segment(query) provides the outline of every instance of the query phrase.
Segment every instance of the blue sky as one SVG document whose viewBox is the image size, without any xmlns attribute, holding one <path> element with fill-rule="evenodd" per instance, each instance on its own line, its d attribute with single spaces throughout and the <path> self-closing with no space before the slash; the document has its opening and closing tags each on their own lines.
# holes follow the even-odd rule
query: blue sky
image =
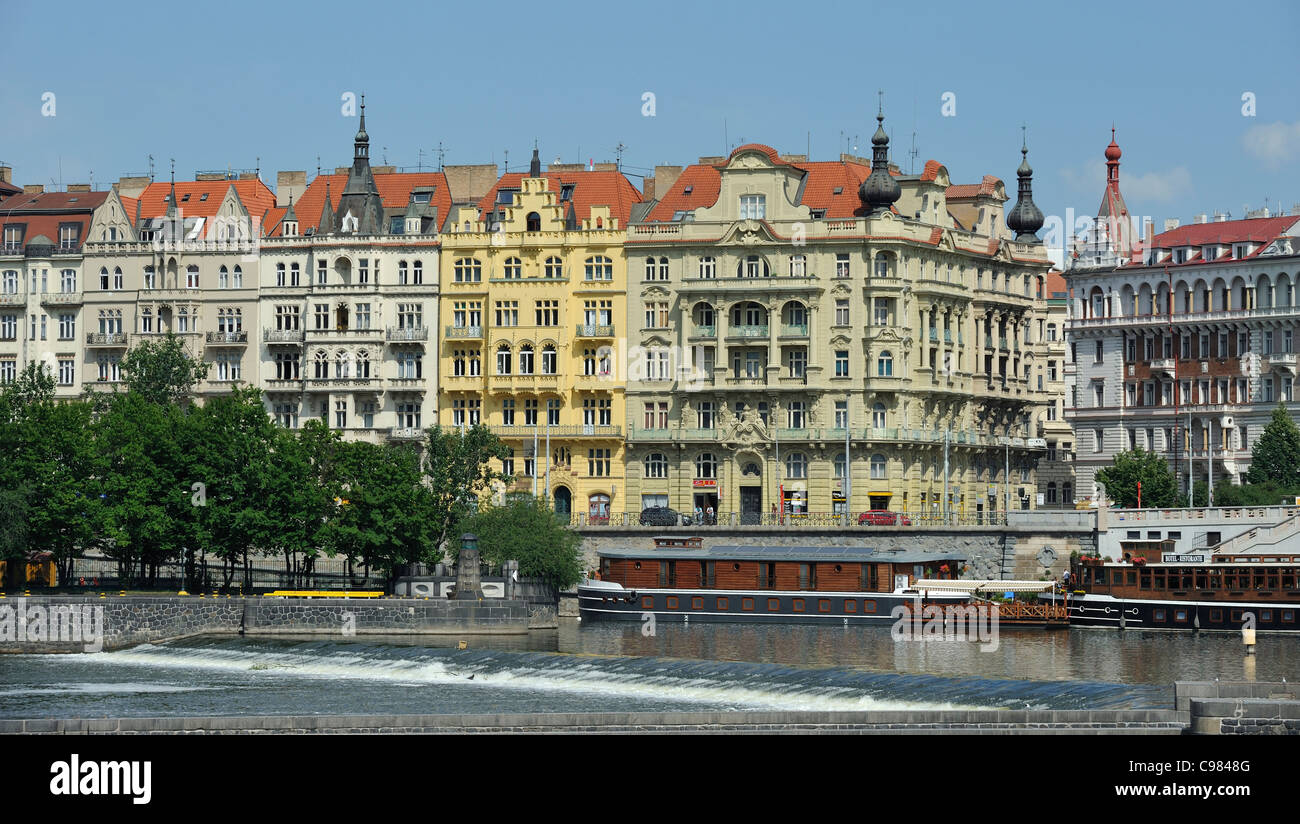
<svg viewBox="0 0 1300 824">
<path fill-rule="evenodd" d="M 259 167 L 272 186 L 275 170 L 346 166 L 357 121 L 341 114 L 343 94 L 365 92 L 373 161 L 402 166 L 435 165 L 440 141 L 448 163 L 509 162 L 522 169 L 537 138 L 544 161 L 612 160 L 620 142 L 627 171 L 644 172 L 657 163 L 687 164 L 747 141 L 830 160 L 856 136 L 860 154 L 868 151 L 880 88 L 897 162 L 907 170 L 914 128 L 919 161 L 939 159 L 958 183 L 997 174 L 1014 194 L 1022 123 L 1028 123 L 1036 202 L 1048 215 L 1095 214 L 1104 183 L 1103 153 L 1114 122 L 1123 151 L 1122 184 L 1132 213 L 1189 221 L 1194 214 L 1300 203 L 1300 96 L 1294 62 L 1300 3 L 1254 0 L 1240 17 L 1221 3 L 759 3 L 342 3 L 324 0 L 297 8 L 278 3 L 166 4 L 153 8 L 68 3 L 55 18 L 48 3 L 3 0 L 6 57 L 0 161 L 14 167 L 15 183 L 89 182 L 101 188 L 124 174 L 146 172 L 151 153 L 160 178 L 174 156 L 179 177 L 205 169 Z M 946 92 L 955 94 L 955 117 L 940 112 Z M 654 93 L 655 116 L 643 116 L 644 93 Z M 1246 93 L 1254 94 L 1255 116 L 1242 116 Z M 54 93 L 54 116 L 43 116 L 45 92 Z"/>
</svg>

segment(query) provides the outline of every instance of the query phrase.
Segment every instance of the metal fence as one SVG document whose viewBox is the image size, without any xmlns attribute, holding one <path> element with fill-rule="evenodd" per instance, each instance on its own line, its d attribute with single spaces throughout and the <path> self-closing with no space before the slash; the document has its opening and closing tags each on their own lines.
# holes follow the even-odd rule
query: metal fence
<svg viewBox="0 0 1300 824">
<path fill-rule="evenodd" d="M 571 513 L 568 524 L 573 528 L 624 527 L 650 526 L 668 528 L 685 527 L 695 529 L 724 529 L 742 526 L 765 526 L 802 528 L 859 526 L 863 528 L 880 527 L 1003 526 L 1007 524 L 1006 512 L 989 513 L 943 514 L 895 513 L 893 517 L 857 512 L 848 514 L 823 512 L 793 513 L 749 513 L 719 512 L 712 516 L 681 513 L 676 521 L 665 520 L 662 516 L 648 516 L 643 520 L 640 513 L 612 513 L 607 516 L 595 516 L 584 513 Z"/>
</svg>

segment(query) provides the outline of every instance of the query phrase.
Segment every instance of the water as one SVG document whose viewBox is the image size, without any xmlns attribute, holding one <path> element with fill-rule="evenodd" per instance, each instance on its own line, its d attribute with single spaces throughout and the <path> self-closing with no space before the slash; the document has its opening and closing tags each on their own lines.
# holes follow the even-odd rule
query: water
<svg viewBox="0 0 1300 824">
<path fill-rule="evenodd" d="M 1300 644 L 1286 636 L 1261 636 L 1256 659 L 1247 661 L 1235 636 L 1091 631 L 1004 630 L 996 651 L 966 641 L 894 642 L 887 627 L 842 627 L 727 625 L 659 625 L 653 638 L 642 635 L 640 624 L 564 622 L 559 630 L 512 638 L 470 638 L 468 650 L 454 649 L 455 640 L 373 636 L 339 640 L 210 637 L 90 655 L 0 656 L 0 718 L 373 713 L 473 713 L 775 709 L 830 710 L 929 708 L 1106 708 L 1171 706 L 1173 680 L 1300 679 Z"/>
</svg>

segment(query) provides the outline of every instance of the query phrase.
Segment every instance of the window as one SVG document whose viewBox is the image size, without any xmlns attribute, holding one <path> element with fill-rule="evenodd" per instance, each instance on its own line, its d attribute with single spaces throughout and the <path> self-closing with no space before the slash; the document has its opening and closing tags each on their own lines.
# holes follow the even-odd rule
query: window
<svg viewBox="0 0 1300 824">
<path fill-rule="evenodd" d="M 850 258 L 848 253 L 836 253 L 835 277 L 840 278 L 849 278 L 851 275 Z"/>
<path fill-rule="evenodd" d="M 660 479 L 667 478 L 667 457 L 661 453 L 652 453 L 645 458 L 644 465 L 646 478 Z"/>
<path fill-rule="evenodd" d="M 545 375 L 551 375 L 556 374 L 557 366 L 557 350 L 554 344 L 547 344 L 543 346 L 541 362 L 541 373 Z"/>
<path fill-rule="evenodd" d="M 786 477 L 790 479 L 803 479 L 807 477 L 807 459 L 804 453 L 796 452 L 788 455 L 785 462 Z"/>
<path fill-rule="evenodd" d="M 848 427 L 848 416 L 847 401 L 835 401 L 835 429 L 844 429 Z"/>
<path fill-rule="evenodd" d="M 544 266 L 544 277 L 550 279 L 559 279 L 563 277 L 563 265 L 561 259 L 552 255 L 546 259 Z"/>
<path fill-rule="evenodd" d="M 1103 362 L 1103 342 L 1099 340 L 1095 342 L 1095 363 L 1099 364 Z"/>
<path fill-rule="evenodd" d="M 495 321 L 497 326 L 508 327 L 518 326 L 518 301 L 497 301 L 495 304 Z"/>
<path fill-rule="evenodd" d="M 561 403 L 559 399 L 547 399 L 547 425 L 554 426 L 560 424 L 560 413 Z M 562 463 L 568 463 L 567 459 L 559 462 Z"/>
<path fill-rule="evenodd" d="M 418 379 L 422 377 L 422 359 L 418 354 L 411 352 L 404 352 L 397 355 L 398 379 Z"/>
<path fill-rule="evenodd" d="M 645 324 L 646 328 L 669 328 L 669 304 L 666 302 L 650 302 L 645 305 Z"/>
<path fill-rule="evenodd" d="M 740 195 L 740 213 L 739 218 L 742 220 L 760 220 L 765 219 L 765 196 L 760 194 Z"/>
<path fill-rule="evenodd" d="M 804 377 L 807 364 L 807 350 L 800 348 L 795 348 L 790 351 L 789 356 L 789 376 L 795 378 L 800 378 Z"/>
<path fill-rule="evenodd" d="M 801 254 L 799 255 L 793 255 L 789 257 L 790 269 L 789 274 L 793 277 L 802 277 L 806 275 L 806 256 Z"/>
<path fill-rule="evenodd" d="M 835 326 L 850 326 L 849 302 L 848 299 L 837 299 L 835 305 Z"/>
<path fill-rule="evenodd" d="M 613 277 L 613 261 L 609 258 L 600 255 L 586 258 L 584 269 L 584 279 L 588 281 L 611 281 Z"/>
<path fill-rule="evenodd" d="M 59 340 L 72 340 L 75 336 L 75 314 L 59 314 Z"/>
<path fill-rule="evenodd" d="M 695 464 L 696 472 L 695 477 L 699 479 L 712 479 L 717 477 L 717 464 L 716 457 L 711 453 L 702 453 L 696 459 Z"/>
<path fill-rule="evenodd" d="M 790 401 L 788 411 L 788 424 L 791 429 L 803 429 L 806 425 L 806 404 L 802 401 Z"/>
<path fill-rule="evenodd" d="M 1099 428 L 1094 430 L 1094 453 L 1102 453 L 1104 446 L 1104 430 Z"/>
<path fill-rule="evenodd" d="M 462 258 L 455 261 L 453 273 L 454 277 L 454 282 L 461 283 L 474 283 L 481 282 L 482 276 L 482 266 L 479 260 L 471 258 Z"/>
<path fill-rule="evenodd" d="M 883 351 L 878 358 L 877 365 L 877 375 L 881 377 L 888 377 L 892 376 L 892 372 L 893 360 L 891 352 L 887 351 Z"/>
<path fill-rule="evenodd" d="M 849 377 L 849 354 L 847 350 L 837 350 L 835 353 L 835 377 Z"/>
<path fill-rule="evenodd" d="M 535 302 L 535 326 L 558 326 L 559 322 L 559 315 L 558 300 L 539 300 Z"/>
<path fill-rule="evenodd" d="M 75 378 L 75 361 L 70 358 L 59 358 L 57 362 L 58 364 L 58 381 L 59 385 L 69 386 L 74 384 Z"/>
<path fill-rule="evenodd" d="M 716 263 L 716 259 L 710 256 L 702 257 L 699 263 L 699 277 L 702 279 L 711 279 L 716 278 L 716 274 L 717 268 Z"/>
<path fill-rule="evenodd" d="M 664 401 L 646 402 L 644 408 L 644 421 L 646 429 L 666 429 L 668 425 L 668 402 Z"/>
<path fill-rule="evenodd" d="M 890 300 L 877 297 L 874 302 L 875 325 L 888 325 L 890 313 Z"/>
<path fill-rule="evenodd" d="M 521 260 L 516 257 L 510 257 L 505 260 L 503 270 L 503 278 L 509 280 L 516 280 L 522 278 L 522 267 Z"/>
<path fill-rule="evenodd" d="M 610 476 L 611 459 L 610 461 L 611 450 L 607 448 L 605 449 L 588 449 L 588 473 L 590 477 L 606 477 Z"/>
<path fill-rule="evenodd" d="M 877 403 L 873 405 L 872 424 L 874 428 L 882 429 L 886 427 L 887 423 L 887 415 L 885 406 L 881 403 Z"/>
</svg>

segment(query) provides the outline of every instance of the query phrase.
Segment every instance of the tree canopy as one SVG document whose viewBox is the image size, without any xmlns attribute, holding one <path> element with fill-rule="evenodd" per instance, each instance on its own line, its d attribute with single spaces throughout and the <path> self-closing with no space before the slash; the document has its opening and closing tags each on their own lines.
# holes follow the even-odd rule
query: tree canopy
<svg viewBox="0 0 1300 824">
<path fill-rule="evenodd" d="M 1155 453 L 1138 448 L 1116 454 L 1113 464 L 1098 471 L 1095 479 L 1104 486 L 1106 495 L 1120 508 L 1134 508 L 1138 506 L 1138 483 L 1141 482 L 1141 502 L 1143 507 L 1167 508 L 1183 506 L 1186 501 L 1185 496 L 1179 493 L 1176 481 L 1167 461 Z"/>
</svg>

